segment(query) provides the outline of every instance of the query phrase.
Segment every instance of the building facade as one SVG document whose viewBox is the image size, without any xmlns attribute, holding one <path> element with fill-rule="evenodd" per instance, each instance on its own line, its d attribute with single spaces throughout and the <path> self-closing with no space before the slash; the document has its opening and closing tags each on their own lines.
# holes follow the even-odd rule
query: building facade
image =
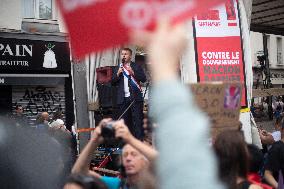
<svg viewBox="0 0 284 189">
<path fill-rule="evenodd" d="M 42 112 L 46 111 L 52 114 L 57 111 L 63 111 L 66 126 L 70 128 L 74 123 L 74 113 L 73 96 L 70 51 L 69 45 L 63 25 L 62 26 L 56 5 L 55 0 L 5 0 L 1 2 L 0 13 L 0 17 L 5 19 L 0 19 L 0 114 L 7 114 L 13 113 L 16 105 L 22 105 L 31 125 L 35 124 L 36 116 Z"/>
<path fill-rule="evenodd" d="M 284 84 L 284 37 L 279 35 L 277 35 L 267 34 L 267 45 L 269 62 L 270 72 L 271 83 L 273 88 L 283 88 Z M 254 81 L 254 88 L 263 88 L 262 83 L 263 75 L 261 72 L 261 66 L 260 62 L 257 57 L 263 55 L 263 37 L 262 33 L 255 32 L 251 32 L 250 34 L 251 42 L 251 52 L 252 62 L 254 74 L 253 73 Z M 259 79 L 259 83 L 257 82 Z"/>
</svg>

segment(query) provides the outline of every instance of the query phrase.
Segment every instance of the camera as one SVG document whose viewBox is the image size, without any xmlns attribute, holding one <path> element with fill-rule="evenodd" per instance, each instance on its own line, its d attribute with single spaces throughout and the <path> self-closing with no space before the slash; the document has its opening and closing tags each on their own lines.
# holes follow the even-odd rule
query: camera
<svg viewBox="0 0 284 189">
<path fill-rule="evenodd" d="M 106 124 L 102 126 L 101 135 L 104 139 L 114 139 L 115 137 L 115 130 L 113 126 L 113 123 L 115 122 L 110 122 L 106 123 Z"/>
<path fill-rule="evenodd" d="M 106 123 L 102 125 L 101 130 L 101 135 L 104 139 L 104 146 L 110 148 L 121 148 L 124 144 L 123 140 L 120 138 L 116 138 L 115 136 L 115 132 L 114 125 L 115 121 L 111 121 L 111 122 Z"/>
</svg>

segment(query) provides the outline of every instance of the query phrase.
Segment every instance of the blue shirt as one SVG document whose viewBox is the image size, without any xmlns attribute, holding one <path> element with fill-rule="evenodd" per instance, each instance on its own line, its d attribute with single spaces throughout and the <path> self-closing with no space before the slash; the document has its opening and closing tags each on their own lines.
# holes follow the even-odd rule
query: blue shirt
<svg viewBox="0 0 284 189">
<path fill-rule="evenodd" d="M 102 179 L 101 180 L 107 185 L 108 189 L 119 189 L 121 182 L 122 181 L 118 178 L 116 177 L 112 177 L 104 176 L 100 178 Z"/>
</svg>

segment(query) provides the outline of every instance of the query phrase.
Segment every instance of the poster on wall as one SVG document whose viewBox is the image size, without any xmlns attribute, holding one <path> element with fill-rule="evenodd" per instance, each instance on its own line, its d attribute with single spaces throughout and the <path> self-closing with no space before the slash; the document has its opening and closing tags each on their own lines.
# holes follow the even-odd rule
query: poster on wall
<svg viewBox="0 0 284 189">
<path fill-rule="evenodd" d="M 205 82 L 240 82 L 243 88 L 242 92 L 241 107 L 247 107 L 247 99 L 245 77 L 245 73 L 242 44 L 240 24 L 237 0 L 226 0 L 224 4 L 209 10 L 205 13 L 197 15 L 194 19 L 193 26 L 194 24 L 195 45 L 197 68 L 198 81 L 202 83 Z"/>
</svg>

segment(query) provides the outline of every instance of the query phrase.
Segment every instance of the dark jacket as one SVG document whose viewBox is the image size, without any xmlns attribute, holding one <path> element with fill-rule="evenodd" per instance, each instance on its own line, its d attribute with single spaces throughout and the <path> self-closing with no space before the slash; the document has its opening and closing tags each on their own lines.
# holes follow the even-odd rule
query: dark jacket
<svg viewBox="0 0 284 189">
<path fill-rule="evenodd" d="M 17 126 L 26 127 L 28 127 L 29 126 L 28 119 L 25 115 L 22 115 L 12 114 L 10 118 L 12 119 L 10 120 L 13 120 Z"/>
<path fill-rule="evenodd" d="M 117 104 L 119 105 L 123 103 L 124 97 L 125 96 L 124 91 L 124 77 L 122 73 L 118 78 L 117 76 L 117 72 L 119 68 L 119 64 L 113 71 L 112 78 L 112 85 L 117 86 Z M 143 70 L 139 65 L 134 62 L 131 62 L 130 66 L 134 72 L 135 76 L 134 76 L 136 80 L 138 83 L 142 82 L 142 83 L 146 82 L 146 76 Z M 142 92 L 137 91 L 135 90 L 131 90 L 130 88 L 131 97 L 135 99 L 135 101 L 143 101 Z"/>
</svg>

